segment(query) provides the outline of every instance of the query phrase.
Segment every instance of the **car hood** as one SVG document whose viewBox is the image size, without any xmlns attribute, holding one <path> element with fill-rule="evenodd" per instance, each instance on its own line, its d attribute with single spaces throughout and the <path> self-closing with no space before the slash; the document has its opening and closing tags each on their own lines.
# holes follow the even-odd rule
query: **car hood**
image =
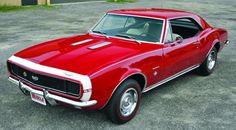
<svg viewBox="0 0 236 130">
<path fill-rule="evenodd" d="M 87 35 L 69 37 L 55 40 L 43 43 L 26 49 L 14 55 L 20 57 L 33 62 L 43 65 L 61 69 L 86 75 L 89 75 L 98 70 L 111 64 L 115 63 L 124 59 L 144 52 L 144 49 L 137 43 L 133 41 L 124 40 L 120 40 L 112 38 L 105 38 L 104 36 L 100 36 L 96 35 L 86 34 Z"/>
</svg>

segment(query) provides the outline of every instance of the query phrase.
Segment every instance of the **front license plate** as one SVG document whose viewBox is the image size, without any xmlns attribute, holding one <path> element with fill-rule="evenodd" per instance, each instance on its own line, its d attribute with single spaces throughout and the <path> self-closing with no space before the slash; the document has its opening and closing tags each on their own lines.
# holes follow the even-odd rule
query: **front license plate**
<svg viewBox="0 0 236 130">
<path fill-rule="evenodd" d="M 46 105 L 46 101 L 44 97 L 40 95 L 33 93 L 31 93 L 31 98 L 33 101 L 43 105 Z"/>
</svg>

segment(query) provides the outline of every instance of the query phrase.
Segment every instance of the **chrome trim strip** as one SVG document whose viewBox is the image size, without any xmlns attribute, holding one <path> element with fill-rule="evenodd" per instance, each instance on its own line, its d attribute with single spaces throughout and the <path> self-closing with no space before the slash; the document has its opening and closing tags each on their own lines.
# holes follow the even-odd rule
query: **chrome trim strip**
<svg viewBox="0 0 236 130">
<path fill-rule="evenodd" d="M 88 90 L 92 90 L 92 84 L 90 79 L 89 76 L 85 75 L 83 75 L 68 71 L 56 68 L 51 67 L 38 64 L 22 58 L 14 56 L 11 56 L 8 60 L 14 63 L 16 63 L 20 65 L 24 66 L 30 69 L 45 73 L 57 75 L 62 77 L 78 81 L 80 81 L 82 85 L 84 91 L 86 91 L 86 93 L 83 93 L 81 98 L 80 100 L 84 101 L 88 101 L 90 98 L 92 94 L 92 91 L 88 91 Z"/>
<path fill-rule="evenodd" d="M 185 16 L 180 16 L 168 18 L 168 20 L 178 19 L 187 18 L 192 18 L 191 15 L 183 15 Z"/>
<path fill-rule="evenodd" d="M 21 84 L 21 87 L 26 90 L 32 93 L 34 93 L 45 97 L 47 101 L 48 100 L 52 100 L 51 99 L 65 103 L 75 106 L 76 108 L 87 107 L 91 106 L 96 104 L 98 102 L 95 100 L 87 101 L 83 102 L 80 102 L 72 100 L 56 95 L 46 92 L 48 91 L 43 92 L 43 91 L 36 90 L 28 86 L 23 83 L 18 81 L 19 80 L 12 79 L 14 78 L 9 77 L 8 80 L 13 83 L 17 85 Z"/>
<path fill-rule="evenodd" d="M 180 76 L 188 72 L 197 68 L 198 66 L 199 68 L 199 65 L 195 65 L 193 66 L 192 66 L 188 68 L 173 75 L 161 81 L 156 83 L 156 84 L 150 86 L 144 89 L 143 92 L 144 93 L 153 89 L 167 82 Z"/>
<path fill-rule="evenodd" d="M 98 22 L 99 24 L 102 20 L 107 14 L 106 12 L 96 23 L 92 26 L 93 27 L 89 29 L 88 32 L 89 33 L 91 33 L 94 28 L 98 25 Z"/>
<path fill-rule="evenodd" d="M 166 41 L 167 32 L 170 27 L 169 19 L 168 21 L 167 19 L 166 26 L 166 27 L 164 39 L 163 43 L 165 44 L 166 43 L 165 39 Z M 172 35 L 172 32 L 171 33 Z M 173 38 L 172 37 L 172 39 L 173 39 Z"/>
<path fill-rule="evenodd" d="M 163 18 L 159 18 L 152 16 L 154 17 L 149 16 L 135 15 L 129 14 L 125 14 L 119 13 L 121 14 L 117 13 L 108 12 L 107 14 L 117 15 L 126 16 L 130 16 L 144 18 L 155 19 L 160 20 L 164 20 L 162 21 L 166 20 Z"/>
<path fill-rule="evenodd" d="M 103 42 L 89 47 L 88 48 L 93 50 L 96 49 L 106 46 L 111 44 L 111 42 Z"/>
<path fill-rule="evenodd" d="M 75 46 L 89 42 L 93 40 L 94 39 L 88 39 L 74 43 L 71 44 L 71 46 Z"/>
<path fill-rule="evenodd" d="M 151 68 L 154 70 L 161 68 L 160 67 L 160 66 L 156 66 L 156 67 Z"/>
</svg>

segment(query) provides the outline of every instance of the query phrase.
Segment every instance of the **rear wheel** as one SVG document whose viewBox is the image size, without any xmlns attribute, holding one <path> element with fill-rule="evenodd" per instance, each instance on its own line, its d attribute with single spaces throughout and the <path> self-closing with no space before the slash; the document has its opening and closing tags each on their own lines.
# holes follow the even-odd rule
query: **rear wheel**
<svg viewBox="0 0 236 130">
<path fill-rule="evenodd" d="M 141 90 L 140 86 L 137 81 L 132 79 L 127 79 L 129 80 L 124 81 L 117 89 L 113 95 L 107 107 L 107 114 L 109 118 L 110 118 L 112 122 L 119 124 L 125 123 L 132 119 L 135 115 L 138 109 L 140 103 L 141 97 Z"/>
<path fill-rule="evenodd" d="M 217 49 L 214 47 L 210 52 L 205 60 L 200 66 L 198 69 L 199 74 L 206 76 L 211 74 L 215 68 L 217 61 Z"/>
</svg>

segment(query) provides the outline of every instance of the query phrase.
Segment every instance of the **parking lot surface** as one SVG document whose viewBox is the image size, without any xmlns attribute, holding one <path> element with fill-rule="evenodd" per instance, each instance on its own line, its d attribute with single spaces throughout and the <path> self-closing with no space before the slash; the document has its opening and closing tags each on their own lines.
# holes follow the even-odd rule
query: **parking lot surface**
<svg viewBox="0 0 236 130">
<path fill-rule="evenodd" d="M 40 10 L 0 13 L 0 130 L 8 130 L 15 129 L 19 130 L 38 129 L 96 129 L 125 129 L 129 130 L 140 129 L 210 129 L 215 130 L 220 129 L 235 130 L 236 126 L 236 41 L 236 24 L 236 2 L 233 0 L 219 1 L 221 0 L 206 0 L 203 2 L 199 0 L 190 1 L 186 0 L 161 1 L 159 0 L 140 0 L 135 3 L 115 4 L 105 2 L 70 4 L 63 5 L 51 10 Z M 219 53 L 219 57 L 217 67 L 213 74 L 207 77 L 199 76 L 193 72 L 186 74 L 147 93 L 143 94 L 140 108 L 135 118 L 129 122 L 123 125 L 116 125 L 111 123 L 102 111 L 90 111 L 86 112 L 61 106 L 52 107 L 48 106 L 45 107 L 32 101 L 29 97 L 24 96 L 15 85 L 7 81 L 6 60 L 13 54 L 22 49 L 48 40 L 80 34 L 88 31 L 104 13 L 109 10 L 125 8 L 132 8 L 134 7 L 150 7 L 169 8 L 185 10 L 195 12 L 205 18 L 211 25 L 219 27 L 226 28 L 229 32 L 229 39 L 232 43 L 225 47 L 223 51 Z"/>
</svg>

